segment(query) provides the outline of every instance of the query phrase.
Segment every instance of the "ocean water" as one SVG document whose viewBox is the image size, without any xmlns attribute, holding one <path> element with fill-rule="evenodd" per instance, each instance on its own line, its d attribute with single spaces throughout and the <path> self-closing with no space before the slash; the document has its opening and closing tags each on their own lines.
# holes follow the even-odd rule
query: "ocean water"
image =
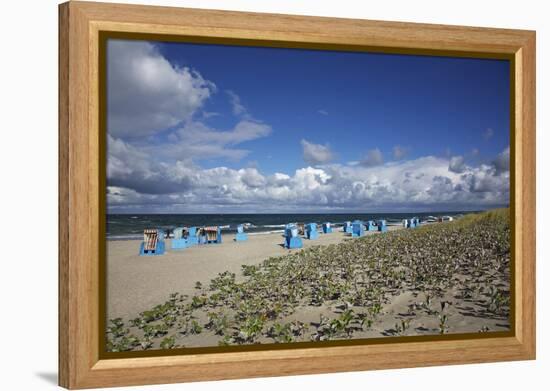
<svg viewBox="0 0 550 391">
<path fill-rule="evenodd" d="M 137 239 L 142 238 L 144 228 L 160 228 L 169 233 L 176 227 L 188 226 L 222 226 L 222 233 L 235 232 L 237 224 L 245 224 L 245 232 L 252 234 L 259 234 L 277 232 L 283 232 L 285 224 L 293 222 L 309 223 L 314 222 L 318 224 L 319 228 L 322 223 L 327 221 L 337 227 L 343 226 L 346 221 L 361 220 L 386 220 L 388 225 L 400 225 L 403 219 L 417 217 L 424 221 L 433 216 L 448 216 L 459 217 L 463 212 L 451 211 L 445 212 L 417 213 L 380 213 L 362 214 L 358 213 L 340 214 L 134 214 L 107 214 L 107 240 L 114 240 Z"/>
</svg>

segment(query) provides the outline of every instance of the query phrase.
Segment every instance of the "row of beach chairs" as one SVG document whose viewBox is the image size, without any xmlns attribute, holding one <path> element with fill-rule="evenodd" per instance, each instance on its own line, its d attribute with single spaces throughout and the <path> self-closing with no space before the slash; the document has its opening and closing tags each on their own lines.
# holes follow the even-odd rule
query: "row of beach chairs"
<svg viewBox="0 0 550 391">
<path fill-rule="evenodd" d="M 353 237 L 358 237 L 363 236 L 365 231 L 374 231 L 387 232 L 387 225 L 386 220 L 380 220 L 376 221 L 370 220 L 366 222 L 356 220 L 352 222 L 347 221 L 344 225 L 343 230 L 345 233 L 349 233 Z"/>
<path fill-rule="evenodd" d="M 171 248 L 175 250 L 182 249 L 201 244 L 222 243 L 221 227 L 217 226 L 199 227 L 179 227 L 174 229 L 171 244 Z M 317 239 L 319 234 L 316 223 L 291 223 L 286 225 L 284 234 L 285 240 L 284 247 L 291 249 L 304 247 L 300 235 L 304 236 L 309 240 L 313 240 Z M 164 231 L 160 229 L 146 229 L 144 232 L 144 239 L 140 247 L 140 255 L 161 255 L 165 253 Z M 387 231 L 386 220 L 370 221 L 365 222 L 358 220 L 351 222 L 346 222 L 343 227 L 343 232 L 351 234 L 352 237 L 360 237 L 364 235 L 366 231 L 378 231 L 383 232 Z M 244 227 L 242 224 L 237 226 L 236 236 L 234 240 L 238 242 L 248 240 L 247 234 L 244 231 Z M 329 222 L 322 223 L 322 233 L 328 234 L 333 232 L 333 225 Z"/>
<path fill-rule="evenodd" d="M 307 224 L 299 223 L 291 223 L 286 225 L 284 234 L 285 240 L 284 246 L 290 249 L 303 247 L 303 243 L 299 235 L 303 235 L 310 240 L 314 240 L 318 238 L 317 223 L 311 223 Z M 359 237 L 364 235 L 365 231 L 374 231 L 387 232 L 386 220 L 370 221 L 365 223 L 359 220 L 352 222 L 346 222 L 343 227 L 343 232 L 351 234 L 352 237 Z M 333 232 L 332 224 L 329 222 L 322 223 L 322 232 L 326 234 Z"/>
<path fill-rule="evenodd" d="M 222 238 L 221 227 L 217 226 L 208 226 L 206 227 L 178 227 L 173 230 L 173 238 L 171 242 L 171 248 L 175 250 L 188 248 L 196 245 L 222 243 Z M 159 229 L 146 229 L 144 232 L 144 239 L 140 247 L 140 255 L 146 256 L 149 255 L 162 255 L 165 251 L 165 241 L 164 243 L 165 234 L 163 230 Z M 238 225 L 235 237 L 235 241 L 244 241 L 248 239 L 247 235 L 244 231 L 243 225 Z"/>
<path fill-rule="evenodd" d="M 421 225 L 421 223 L 420 219 L 415 217 L 415 218 L 408 219 L 404 219 L 402 222 L 403 227 L 406 228 L 415 228 Z"/>
</svg>

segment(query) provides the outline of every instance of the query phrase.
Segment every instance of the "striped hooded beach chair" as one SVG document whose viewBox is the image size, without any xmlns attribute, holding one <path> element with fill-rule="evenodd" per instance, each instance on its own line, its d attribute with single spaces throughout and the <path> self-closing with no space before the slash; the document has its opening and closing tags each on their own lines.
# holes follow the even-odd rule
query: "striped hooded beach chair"
<svg viewBox="0 0 550 391">
<path fill-rule="evenodd" d="M 140 255 L 160 255 L 164 254 L 164 233 L 162 230 L 154 229 L 144 229 L 144 239 L 140 247 Z"/>
</svg>

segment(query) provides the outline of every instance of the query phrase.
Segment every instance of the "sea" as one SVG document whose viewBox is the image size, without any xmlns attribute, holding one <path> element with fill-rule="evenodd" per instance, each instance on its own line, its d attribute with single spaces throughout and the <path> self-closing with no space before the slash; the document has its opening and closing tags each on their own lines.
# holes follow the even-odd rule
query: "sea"
<svg viewBox="0 0 550 391">
<path fill-rule="evenodd" d="M 223 233 L 235 232 L 237 225 L 244 224 L 246 232 L 252 235 L 283 232 L 286 223 L 317 223 L 319 227 L 324 222 L 331 222 L 333 227 L 342 227 L 346 221 L 360 220 L 364 221 L 373 220 L 386 220 L 387 225 L 401 225 L 403 219 L 416 217 L 423 221 L 433 220 L 436 216 L 451 216 L 455 218 L 462 216 L 464 212 L 450 211 L 443 212 L 417 213 L 369 213 L 363 214 L 359 213 L 339 214 L 107 214 L 107 240 L 129 240 L 142 238 L 144 229 L 151 228 L 159 228 L 170 234 L 175 227 L 206 226 L 220 226 Z"/>
</svg>

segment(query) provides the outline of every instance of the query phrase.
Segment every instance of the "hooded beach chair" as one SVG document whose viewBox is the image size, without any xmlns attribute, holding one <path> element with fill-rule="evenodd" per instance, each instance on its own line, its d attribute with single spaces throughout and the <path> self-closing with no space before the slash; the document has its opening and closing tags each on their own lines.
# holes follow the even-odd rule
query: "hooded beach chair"
<svg viewBox="0 0 550 391">
<path fill-rule="evenodd" d="M 378 231 L 382 232 L 386 232 L 387 230 L 386 220 L 379 220 L 378 219 L 377 224 Z"/>
<path fill-rule="evenodd" d="M 206 238 L 206 243 L 218 243 L 216 244 L 222 243 L 221 227 L 217 226 L 209 226 L 211 227 L 206 227 L 205 226 L 204 231 Z"/>
<path fill-rule="evenodd" d="M 197 229 L 198 244 L 207 244 L 206 234 L 204 230 L 204 227 Z"/>
<path fill-rule="evenodd" d="M 323 233 L 328 234 L 333 232 L 331 223 L 329 222 L 324 222 L 322 226 Z"/>
<path fill-rule="evenodd" d="M 311 240 L 319 239 L 318 238 L 317 223 L 310 223 L 306 225 L 306 237 Z"/>
<path fill-rule="evenodd" d="M 165 253 L 164 232 L 159 229 L 144 229 L 144 240 L 141 244 L 140 249 L 140 256 L 148 256 L 161 255 Z"/>
<path fill-rule="evenodd" d="M 417 227 L 417 220 L 416 218 L 412 218 L 407 220 L 407 228 L 413 228 Z"/>
<path fill-rule="evenodd" d="M 240 223 L 237 227 L 237 232 L 234 240 L 238 242 L 241 241 L 245 241 L 248 239 L 247 235 L 244 231 L 244 226 L 241 224 Z"/>
<path fill-rule="evenodd" d="M 189 227 L 187 231 L 187 236 L 186 238 L 188 247 L 189 246 L 193 246 L 199 244 L 199 230 L 195 227 Z"/>
<path fill-rule="evenodd" d="M 362 221 L 357 220 L 352 223 L 352 237 L 360 237 L 364 235 L 365 231 L 365 226 L 364 226 Z"/>
<path fill-rule="evenodd" d="M 287 224 L 285 228 L 285 242 L 284 244 L 286 248 L 291 249 L 302 248 L 303 244 L 301 239 L 298 235 L 298 229 L 297 225 L 293 224 Z"/>
<path fill-rule="evenodd" d="M 188 233 L 188 231 L 186 227 L 178 227 L 174 229 L 173 234 L 174 236 L 171 242 L 171 248 L 174 249 L 183 249 L 189 247 L 189 244 L 187 239 Z"/>
<path fill-rule="evenodd" d="M 348 221 L 344 223 L 343 230 L 344 233 L 352 233 L 352 223 L 349 221 Z"/>
<path fill-rule="evenodd" d="M 376 226 L 374 221 L 370 220 L 366 222 L 366 231 L 377 231 L 377 226 Z"/>
</svg>

